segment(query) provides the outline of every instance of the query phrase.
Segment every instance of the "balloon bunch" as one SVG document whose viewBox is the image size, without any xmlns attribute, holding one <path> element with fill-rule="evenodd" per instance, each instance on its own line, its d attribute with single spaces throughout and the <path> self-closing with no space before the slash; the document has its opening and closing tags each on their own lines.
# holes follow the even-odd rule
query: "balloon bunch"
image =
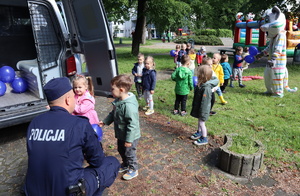
<svg viewBox="0 0 300 196">
<path fill-rule="evenodd" d="M 250 45 L 249 50 L 250 55 L 248 55 L 243 59 L 248 63 L 252 63 L 256 60 L 255 59 L 256 54 L 257 56 L 258 50 L 255 46 L 251 46 Z"/>
<path fill-rule="evenodd" d="M 13 88 L 13 92 L 18 93 L 22 93 L 26 91 L 28 87 L 27 81 L 23 79 L 24 78 L 16 77 L 16 74 L 13 68 L 9 66 L 5 65 L 0 68 L 0 96 L 3 96 L 5 93 L 7 89 L 5 82 L 6 83 L 10 83 L 11 87 Z"/>
</svg>

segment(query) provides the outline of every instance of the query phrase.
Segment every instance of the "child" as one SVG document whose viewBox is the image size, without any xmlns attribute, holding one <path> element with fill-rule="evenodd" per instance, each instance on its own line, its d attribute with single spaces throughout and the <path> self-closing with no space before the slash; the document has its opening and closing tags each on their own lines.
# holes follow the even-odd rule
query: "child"
<svg viewBox="0 0 300 196">
<path fill-rule="evenodd" d="M 230 64 L 228 62 L 228 55 L 224 54 L 221 57 L 221 65 L 223 69 L 224 75 L 224 84 L 220 87 L 222 92 L 222 93 L 226 93 L 225 89 L 227 86 L 229 81 L 232 76 L 232 70 Z"/>
<path fill-rule="evenodd" d="M 218 112 L 213 111 L 212 109 L 214 105 L 215 101 L 215 92 L 217 88 L 218 87 L 214 87 L 213 89 L 212 87 L 212 91 L 211 104 L 210 115 L 214 115 Z M 204 57 L 202 63 L 204 65 L 210 65 L 208 66 L 212 67 L 213 62 L 211 57 Z M 213 76 L 217 77 L 216 76 L 216 75 L 213 70 Z"/>
<path fill-rule="evenodd" d="M 243 56 L 242 58 L 243 48 L 240 46 L 239 45 L 236 49 L 236 55 L 235 53 L 234 57 L 233 69 L 232 74 L 233 72 L 232 77 L 230 83 L 230 87 L 234 87 L 232 82 L 235 80 L 236 76 L 238 76 L 238 79 L 239 87 L 243 88 L 247 85 L 243 85 L 242 82 L 242 78 L 243 66 L 242 68 Z"/>
<path fill-rule="evenodd" d="M 144 67 L 144 55 L 140 53 L 138 55 L 138 62 L 136 63 L 134 63 L 134 67 L 132 69 L 132 73 L 134 76 L 134 80 L 136 89 L 138 96 L 139 100 L 141 98 L 143 93 L 142 86 L 142 71 Z"/>
<path fill-rule="evenodd" d="M 203 58 L 206 58 L 207 56 L 206 54 L 206 50 L 205 46 L 201 46 L 203 47 L 200 47 L 200 49 L 196 55 L 197 63 L 198 67 L 199 66 L 202 64 Z"/>
<path fill-rule="evenodd" d="M 191 116 L 198 118 L 198 128 L 197 132 L 192 135 L 190 139 L 197 140 L 193 142 L 196 145 L 204 145 L 208 143 L 207 134 L 207 130 L 205 125 L 205 121 L 207 121 L 209 117 L 211 104 L 212 88 L 217 86 L 219 81 L 218 81 L 217 77 L 212 76 L 213 72 L 211 67 L 207 65 L 203 65 L 199 67 L 197 74 L 198 78 L 198 83 L 196 87 L 195 87 L 193 103 L 192 102 L 192 107 Z"/>
<path fill-rule="evenodd" d="M 196 56 L 195 51 L 192 47 L 192 50 L 191 48 L 188 54 L 188 55 L 190 58 L 190 64 L 189 68 L 192 72 L 193 77 L 194 76 L 195 62 Z"/>
<path fill-rule="evenodd" d="M 188 68 L 190 64 L 190 58 L 188 55 L 184 55 L 181 60 L 182 66 L 174 71 L 171 76 L 172 80 L 176 82 L 175 89 L 176 98 L 174 108 L 174 115 L 178 114 L 179 112 L 179 105 L 181 102 L 181 116 L 185 116 L 187 114 L 186 109 L 186 103 L 188 96 L 189 92 L 193 89 L 193 76 L 191 70 Z"/>
<path fill-rule="evenodd" d="M 181 64 L 181 62 L 180 64 L 182 56 L 186 55 L 187 54 L 186 51 L 186 44 L 181 44 L 181 49 L 178 54 L 177 61 L 179 65 L 180 68 Z"/>
<path fill-rule="evenodd" d="M 180 45 L 178 44 L 177 43 L 175 52 L 174 63 L 176 64 L 176 68 L 180 67 L 180 62 L 177 61 L 177 60 L 179 53 L 180 49 Z"/>
<path fill-rule="evenodd" d="M 111 87 L 112 95 L 116 98 L 112 103 L 114 108 L 104 120 L 99 123 L 100 127 L 105 125 L 109 125 L 114 121 L 115 136 L 117 139 L 118 151 L 122 159 L 122 163 L 119 172 L 127 172 L 123 175 L 123 179 L 130 180 L 138 176 L 138 164 L 137 160 L 136 151 L 138 140 L 141 136 L 140 131 L 139 120 L 138 103 L 136 98 L 133 93 L 129 92 L 132 85 L 132 82 L 129 76 L 123 75 L 118 75 L 111 80 Z"/>
<path fill-rule="evenodd" d="M 144 97 L 147 104 L 147 105 L 142 109 L 146 111 L 145 113 L 146 115 L 150 115 L 154 113 L 154 104 L 153 97 L 154 91 L 156 84 L 156 75 L 154 58 L 151 56 L 147 56 L 144 63 L 145 64 L 145 68 L 143 69 L 142 78 L 143 83 Z"/>
<path fill-rule="evenodd" d="M 217 87 L 216 91 L 221 101 L 221 104 L 227 104 L 227 102 L 223 97 L 222 92 L 220 88 L 220 86 L 223 86 L 224 80 L 224 74 L 223 69 L 219 62 L 220 62 L 221 58 L 221 55 L 218 53 L 214 53 L 213 55 L 213 59 L 212 59 L 213 61 L 212 68 L 216 75 L 219 80 L 218 89 Z"/>
<path fill-rule="evenodd" d="M 249 54 L 249 47 L 244 47 L 242 55 L 243 60 L 246 56 L 250 55 Z M 247 63 L 244 59 L 242 63 L 243 70 L 248 69 L 249 63 Z"/>
<path fill-rule="evenodd" d="M 75 95 L 75 101 L 76 101 L 74 110 L 73 115 L 77 115 L 86 116 L 91 124 L 98 124 L 99 122 L 98 116 L 96 111 L 95 110 L 95 109 L 94 89 L 91 77 L 89 76 L 86 77 L 82 75 L 77 75 L 73 80 L 73 88 Z"/>
</svg>

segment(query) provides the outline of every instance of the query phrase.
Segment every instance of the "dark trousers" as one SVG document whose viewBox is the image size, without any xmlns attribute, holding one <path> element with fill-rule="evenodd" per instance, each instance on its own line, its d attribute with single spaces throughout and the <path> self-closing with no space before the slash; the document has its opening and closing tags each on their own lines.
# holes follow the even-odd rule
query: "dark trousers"
<svg viewBox="0 0 300 196">
<path fill-rule="evenodd" d="M 125 141 L 117 139 L 119 140 L 117 141 L 118 147 L 118 151 L 122 159 L 122 163 L 124 167 L 128 167 L 130 169 L 134 170 L 138 170 L 137 156 L 136 153 L 138 141 L 138 139 L 134 140 L 132 143 L 131 147 L 125 147 Z"/>
<path fill-rule="evenodd" d="M 212 92 L 211 105 L 211 111 L 213 107 L 213 106 L 215 102 L 215 94 L 216 93 Z"/>
<path fill-rule="evenodd" d="M 86 187 L 87 196 L 101 196 L 104 190 L 108 187 L 112 185 L 118 175 L 119 167 L 120 169 L 120 163 L 115 157 L 109 156 L 103 159 L 102 165 L 98 168 L 94 168 L 88 167 L 84 169 L 84 176 Z"/>
<path fill-rule="evenodd" d="M 181 111 L 186 111 L 186 103 L 188 96 L 189 95 L 180 95 L 176 94 L 176 98 L 174 108 L 176 110 L 180 109 L 179 108 L 179 104 L 181 103 Z"/>
<path fill-rule="evenodd" d="M 224 79 L 224 81 L 223 86 L 220 86 L 221 91 L 223 92 L 228 85 L 228 83 L 230 79 Z"/>
<path fill-rule="evenodd" d="M 142 97 L 143 93 L 142 87 L 142 83 L 135 82 L 135 86 L 136 88 L 137 94 L 139 98 Z"/>
</svg>

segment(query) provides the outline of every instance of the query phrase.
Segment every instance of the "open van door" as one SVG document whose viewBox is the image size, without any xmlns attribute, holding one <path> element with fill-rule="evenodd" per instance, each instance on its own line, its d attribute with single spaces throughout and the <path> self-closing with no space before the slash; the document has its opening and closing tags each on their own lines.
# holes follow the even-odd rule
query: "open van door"
<svg viewBox="0 0 300 196">
<path fill-rule="evenodd" d="M 62 0 L 65 11 L 68 26 L 70 33 L 71 45 L 73 53 L 81 53 L 85 55 L 86 64 L 87 64 L 88 73 L 92 78 L 96 95 L 105 96 L 110 95 L 110 82 L 112 78 L 118 74 L 116 56 L 112 38 L 103 4 L 101 0 Z"/>
</svg>

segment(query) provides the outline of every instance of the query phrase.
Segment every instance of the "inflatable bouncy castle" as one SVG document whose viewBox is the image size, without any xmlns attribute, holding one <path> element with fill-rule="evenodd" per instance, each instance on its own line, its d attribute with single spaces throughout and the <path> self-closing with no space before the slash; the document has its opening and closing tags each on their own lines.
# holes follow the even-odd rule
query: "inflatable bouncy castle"
<svg viewBox="0 0 300 196">
<path fill-rule="evenodd" d="M 265 20 L 263 18 L 257 22 L 253 20 L 255 16 L 253 13 L 249 13 L 246 17 L 246 21 L 244 22 L 242 21 L 244 17 L 243 18 L 243 13 L 239 12 L 236 16 L 234 39 L 233 48 L 235 48 L 238 46 L 245 47 L 256 46 L 260 52 L 265 48 L 267 44 L 266 35 L 260 28 L 261 26 L 265 24 Z M 286 37 L 287 35 L 287 44 L 286 42 L 287 50 L 287 56 L 293 56 L 295 47 L 300 43 L 300 31 L 297 30 L 300 26 L 297 15 L 293 13 L 287 13 L 287 17 L 285 29 L 287 32 Z"/>
</svg>

